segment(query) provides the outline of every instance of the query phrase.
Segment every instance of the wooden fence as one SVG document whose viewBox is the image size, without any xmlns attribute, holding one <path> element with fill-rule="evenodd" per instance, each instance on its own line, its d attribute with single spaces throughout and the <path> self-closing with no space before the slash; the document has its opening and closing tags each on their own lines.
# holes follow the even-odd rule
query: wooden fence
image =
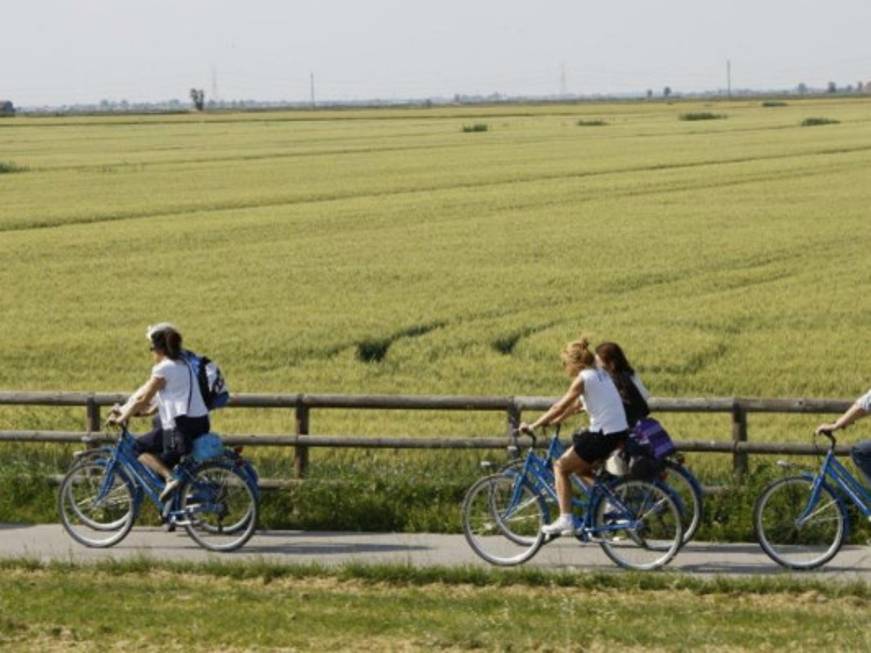
<svg viewBox="0 0 871 653">
<path fill-rule="evenodd" d="M 228 409 L 271 408 L 293 411 L 294 433 L 283 435 L 225 434 L 223 439 L 230 445 L 259 446 L 295 446 L 294 464 L 296 475 L 301 478 L 306 474 L 309 447 L 391 448 L 396 449 L 500 449 L 517 444 L 516 431 L 524 411 L 543 411 L 556 400 L 546 397 L 429 396 L 389 395 L 284 394 L 237 394 L 232 397 Z M 817 454 L 824 449 L 813 445 L 748 442 L 748 413 L 825 414 L 843 413 L 851 404 L 850 400 L 729 398 L 652 398 L 649 403 L 654 413 L 725 413 L 731 416 L 731 440 L 684 440 L 676 443 L 680 451 L 724 453 L 732 455 L 734 471 L 740 475 L 747 470 L 748 455 L 752 453 L 798 455 Z M 405 437 L 321 436 L 310 434 L 311 411 L 328 409 L 383 410 L 492 411 L 505 413 L 506 433 L 500 437 Z M 113 440 L 113 435 L 103 432 L 101 408 L 126 401 L 127 395 L 120 393 L 32 392 L 0 392 L 0 405 L 56 406 L 80 406 L 84 408 L 85 431 L 0 431 L 0 441 L 31 442 L 85 443 L 90 445 Z M 839 444 L 838 453 L 845 454 L 850 447 Z"/>
</svg>

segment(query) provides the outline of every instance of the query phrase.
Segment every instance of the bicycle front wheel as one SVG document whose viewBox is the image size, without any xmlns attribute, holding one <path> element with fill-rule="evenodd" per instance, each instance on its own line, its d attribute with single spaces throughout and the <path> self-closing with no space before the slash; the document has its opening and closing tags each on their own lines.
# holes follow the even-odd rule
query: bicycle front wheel
<svg viewBox="0 0 871 653">
<path fill-rule="evenodd" d="M 254 492 L 245 478 L 236 470 L 229 466 L 218 463 L 204 465 L 195 470 L 192 477 L 181 489 L 180 507 L 184 515 L 184 525 L 188 534 L 201 546 L 212 551 L 226 552 L 236 550 L 245 544 L 255 532 L 259 508 Z"/>
<path fill-rule="evenodd" d="M 600 545 L 608 557 L 621 567 L 636 570 L 651 570 L 659 568 L 670 562 L 682 545 L 681 513 L 669 490 L 660 484 L 637 480 L 623 480 L 611 488 L 612 496 L 603 495 L 594 508 L 594 528 L 597 536 L 601 538 Z"/>
<path fill-rule="evenodd" d="M 508 566 L 520 564 L 530 559 L 542 546 L 544 538 L 540 528 L 546 521 L 546 506 L 543 498 L 529 487 L 522 477 L 496 474 L 480 479 L 470 488 L 465 497 L 462 506 L 464 536 L 475 553 L 493 565 Z"/>
<path fill-rule="evenodd" d="M 767 486 L 759 497 L 754 508 L 753 521 L 757 539 L 762 548 L 775 562 L 790 569 L 805 570 L 819 567 L 833 558 L 840 548 L 845 537 L 846 517 L 844 509 L 828 486 L 824 484 L 820 487 L 818 497 L 813 498 L 813 480 L 797 476 L 778 480 Z"/>
<path fill-rule="evenodd" d="M 63 527 L 73 539 L 86 546 L 100 548 L 110 547 L 121 541 L 129 532 L 135 520 L 135 502 L 131 485 L 118 469 L 110 471 L 105 460 L 91 458 L 80 461 L 71 468 L 61 482 L 58 495 L 58 509 Z"/>
</svg>

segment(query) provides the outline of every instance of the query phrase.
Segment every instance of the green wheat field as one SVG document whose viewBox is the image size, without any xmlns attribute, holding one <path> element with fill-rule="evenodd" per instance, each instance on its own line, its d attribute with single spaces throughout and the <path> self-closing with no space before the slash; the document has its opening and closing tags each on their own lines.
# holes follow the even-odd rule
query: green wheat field
<svg viewBox="0 0 871 653">
<path fill-rule="evenodd" d="M 16 118 L 0 120 L 0 342 L 0 389 L 122 391 L 136 388 L 150 373 L 145 325 L 168 319 L 180 327 L 189 346 L 218 360 L 234 392 L 556 395 L 567 386 L 557 354 L 565 342 L 583 334 L 621 342 L 655 396 L 856 397 L 871 385 L 871 98 L 794 100 L 774 108 L 755 101 L 597 104 L 278 112 L 198 115 Z M 314 411 L 310 431 L 319 434 L 402 435 L 497 435 L 505 432 L 505 415 L 480 413 Z M 288 410 L 226 410 L 213 418 L 214 430 L 226 433 L 289 433 L 294 425 Z M 82 429 L 84 410 L 10 407 L 0 410 L 0 429 Z M 750 416 L 750 440 L 807 442 L 818 417 Z M 668 415 L 665 420 L 676 439 L 727 439 L 729 416 Z M 384 452 L 358 456 L 405 465 L 426 454 Z M 291 452 L 273 450 L 259 455 L 283 468 Z M 320 452 L 312 460 L 352 461 L 357 454 Z M 727 456 L 696 457 L 698 467 L 727 465 Z M 681 120 L 686 113 L 714 113 L 717 120 Z M 838 122 L 804 127 L 813 116 Z M 444 468 L 455 453 L 432 457 Z M 462 130 L 485 123 L 487 131 Z"/>
</svg>

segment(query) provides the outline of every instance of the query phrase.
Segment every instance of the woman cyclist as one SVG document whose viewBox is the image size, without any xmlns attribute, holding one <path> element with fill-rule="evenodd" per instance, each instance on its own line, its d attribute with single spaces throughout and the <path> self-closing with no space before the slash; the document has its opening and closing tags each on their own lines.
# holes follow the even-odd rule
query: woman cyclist
<svg viewBox="0 0 871 653">
<path fill-rule="evenodd" d="M 869 392 L 857 399 L 851 407 L 833 423 L 820 424 L 816 430 L 817 435 L 825 431 L 831 432 L 845 428 L 856 421 L 871 413 L 871 389 Z M 865 477 L 866 483 L 871 484 L 871 440 L 867 440 L 857 444 L 852 448 L 850 453 L 852 460 Z"/>
<path fill-rule="evenodd" d="M 171 470 L 185 454 L 189 453 L 194 439 L 210 430 L 208 412 L 193 371 L 182 357 L 182 336 L 174 326 L 168 323 L 162 323 L 148 328 L 146 334 L 154 362 L 150 378 L 123 407 L 114 408 L 109 418 L 110 423 L 125 423 L 133 416 L 159 412 L 159 420 L 155 419 L 154 429 L 136 440 L 136 451 L 141 462 L 162 476 L 167 481 L 160 497 L 162 501 L 179 486 L 180 481 L 173 477 Z"/>
<path fill-rule="evenodd" d="M 588 429 L 573 435 L 573 445 L 556 461 L 554 468 L 560 515 L 553 523 L 542 527 L 542 531 L 548 535 L 572 533 L 574 529 L 571 511 L 571 474 L 578 474 L 591 484 L 594 465 L 608 458 L 613 451 L 625 443 L 628 433 L 628 426 L 622 399 L 608 372 L 597 368 L 594 354 L 589 349 L 589 341 L 585 338 L 566 344 L 562 357 L 565 369 L 572 381 L 566 393 L 546 412 L 531 424 L 521 423 L 520 430 L 528 433 L 536 428 L 560 421 L 568 414 L 576 412 L 579 400 L 583 399 L 585 408 L 590 418 Z"/>
<path fill-rule="evenodd" d="M 650 394 L 630 364 L 622 349 L 616 342 L 603 342 L 596 347 L 596 362 L 598 366 L 608 372 L 614 382 L 623 401 L 628 425 L 631 429 L 641 419 L 649 415 L 649 408 L 647 404 Z"/>
</svg>

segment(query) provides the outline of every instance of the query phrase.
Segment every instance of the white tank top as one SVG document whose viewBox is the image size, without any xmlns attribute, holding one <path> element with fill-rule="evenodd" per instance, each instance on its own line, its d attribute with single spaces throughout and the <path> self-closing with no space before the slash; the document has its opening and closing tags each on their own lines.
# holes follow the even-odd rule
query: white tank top
<svg viewBox="0 0 871 653">
<path fill-rule="evenodd" d="M 584 386 L 583 395 L 583 403 L 590 419 L 589 428 L 593 431 L 599 431 L 606 434 L 622 432 L 628 429 L 623 403 L 618 391 L 609 374 L 603 370 L 587 368 L 580 372 L 579 377 L 583 382 Z"/>
</svg>

